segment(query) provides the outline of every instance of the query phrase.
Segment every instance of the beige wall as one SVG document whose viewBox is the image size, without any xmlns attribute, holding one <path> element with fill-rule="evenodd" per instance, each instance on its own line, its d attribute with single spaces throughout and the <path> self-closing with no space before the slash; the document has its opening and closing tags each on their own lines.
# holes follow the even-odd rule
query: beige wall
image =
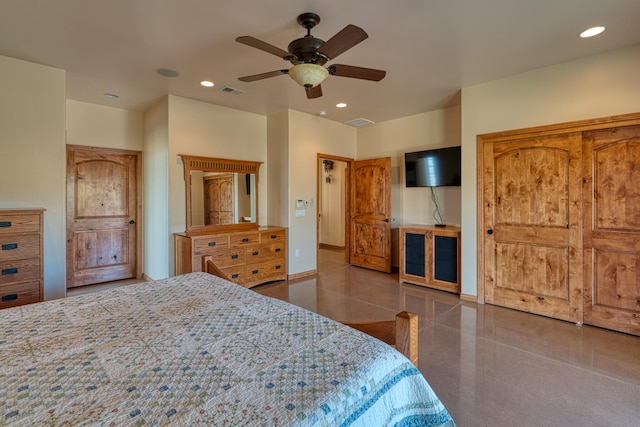
<svg viewBox="0 0 640 427">
<path fill-rule="evenodd" d="M 276 114 L 269 116 L 267 120 L 267 160 L 266 167 L 268 178 L 267 195 L 261 195 L 261 199 L 265 197 L 269 198 L 267 205 L 267 216 L 269 225 L 282 226 L 288 226 L 289 221 L 288 210 L 289 174 L 288 166 L 289 162 L 289 146 L 288 111 L 283 111 Z"/>
<path fill-rule="evenodd" d="M 44 296 L 46 300 L 64 297 L 66 293 L 65 218 L 65 74 L 63 70 L 0 56 L 0 135 L 0 208 L 18 208 L 41 207 L 46 209 L 44 216 Z"/>
<path fill-rule="evenodd" d="M 143 123 L 144 113 L 132 111 L 86 103 L 72 100 L 66 100 L 66 118 L 67 144 L 142 151 L 143 147 Z"/>
<path fill-rule="evenodd" d="M 169 247 L 171 240 L 168 224 L 169 197 L 168 164 L 169 137 L 168 126 L 169 118 L 168 111 L 168 98 L 165 98 L 144 113 L 144 142 L 143 165 L 144 178 L 143 223 L 144 234 L 143 243 L 143 271 L 146 276 L 153 279 L 169 277 L 169 266 L 173 264 L 169 254 Z"/>
<path fill-rule="evenodd" d="M 499 80 L 465 88 L 462 92 L 462 157 L 463 161 L 462 180 L 462 293 L 469 295 L 477 295 L 477 199 L 476 136 L 485 133 L 628 113 L 640 112 L 640 46 L 635 46 L 540 69 Z"/>
<path fill-rule="evenodd" d="M 311 271 L 316 269 L 316 247 L 317 190 L 316 186 L 317 178 L 317 154 L 320 153 L 349 158 L 355 158 L 356 152 L 356 128 L 340 123 L 300 112 L 289 110 L 289 192 L 288 196 L 289 216 L 289 275 Z M 296 199 L 301 199 L 309 201 L 309 205 L 304 209 L 305 217 L 295 217 Z"/>
</svg>

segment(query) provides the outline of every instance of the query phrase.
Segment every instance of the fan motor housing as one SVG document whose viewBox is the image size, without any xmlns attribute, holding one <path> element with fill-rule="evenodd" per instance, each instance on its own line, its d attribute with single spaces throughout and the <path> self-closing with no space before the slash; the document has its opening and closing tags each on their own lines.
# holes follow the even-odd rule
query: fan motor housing
<svg viewBox="0 0 640 427">
<path fill-rule="evenodd" d="M 322 66 L 329 59 L 316 52 L 325 43 L 323 40 L 310 36 L 305 36 L 307 37 L 300 38 L 293 41 L 289 44 L 287 50 L 297 58 L 291 61 L 294 63 L 314 63 Z"/>
</svg>

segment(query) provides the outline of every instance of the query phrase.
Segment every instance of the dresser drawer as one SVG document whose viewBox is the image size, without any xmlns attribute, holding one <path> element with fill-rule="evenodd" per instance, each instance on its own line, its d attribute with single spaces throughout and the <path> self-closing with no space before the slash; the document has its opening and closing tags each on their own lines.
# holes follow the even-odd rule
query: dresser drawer
<svg viewBox="0 0 640 427">
<path fill-rule="evenodd" d="M 33 232 L 38 233 L 40 230 L 40 215 L 32 214 L 34 215 L 0 215 L 0 236 L 15 233 L 28 233 Z"/>
<path fill-rule="evenodd" d="M 264 244 L 258 245 L 254 247 L 247 248 L 246 257 L 247 263 L 258 262 L 264 261 L 269 259 L 278 258 L 285 258 L 285 245 L 283 241 L 278 243 Z"/>
<path fill-rule="evenodd" d="M 0 262 L 0 285 L 8 283 L 25 281 L 28 280 L 38 279 L 40 274 L 40 262 L 39 258 L 31 258 L 31 259 Z"/>
<path fill-rule="evenodd" d="M 225 267 L 220 269 L 228 278 L 231 281 L 238 284 L 244 284 L 245 280 L 245 265 L 236 265 L 238 266 Z"/>
<path fill-rule="evenodd" d="M 38 281 L 11 285 L 0 285 L 0 309 L 12 307 L 25 304 L 35 303 L 40 301 L 40 286 Z"/>
<path fill-rule="evenodd" d="M 33 234 L 29 235 L 0 235 L 0 261 L 12 260 L 35 257 L 39 257 L 40 251 L 40 234 Z"/>
<path fill-rule="evenodd" d="M 216 253 L 220 249 L 225 249 L 229 247 L 229 235 L 213 235 L 211 236 L 207 236 L 207 238 L 200 238 L 194 239 L 194 251 L 195 255 L 212 254 Z"/>
<path fill-rule="evenodd" d="M 237 265 L 244 265 L 246 261 L 244 249 L 239 248 L 237 249 L 230 249 L 219 251 L 211 255 L 213 263 L 220 268 Z"/>
<path fill-rule="evenodd" d="M 247 265 L 246 278 L 246 284 L 251 285 L 255 282 L 264 282 L 272 280 L 282 280 L 286 278 L 286 263 L 282 260 L 276 259 Z"/>
<path fill-rule="evenodd" d="M 264 230 L 260 232 L 260 238 L 261 243 L 274 242 L 278 241 L 282 241 L 286 242 L 286 229 L 279 229 L 275 230 Z"/>
<path fill-rule="evenodd" d="M 240 234 L 234 234 L 230 236 L 230 247 L 243 247 L 245 246 L 259 243 L 259 233 L 242 233 Z"/>
</svg>

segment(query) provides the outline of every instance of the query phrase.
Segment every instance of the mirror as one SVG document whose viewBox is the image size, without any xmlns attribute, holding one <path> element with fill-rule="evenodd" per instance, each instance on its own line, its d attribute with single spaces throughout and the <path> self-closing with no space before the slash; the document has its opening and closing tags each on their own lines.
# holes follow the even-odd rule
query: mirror
<svg viewBox="0 0 640 427">
<path fill-rule="evenodd" d="M 186 230 L 188 234 L 228 229 L 249 229 L 258 227 L 258 173 L 261 162 L 258 162 L 180 155 L 183 161 L 186 196 Z"/>
</svg>

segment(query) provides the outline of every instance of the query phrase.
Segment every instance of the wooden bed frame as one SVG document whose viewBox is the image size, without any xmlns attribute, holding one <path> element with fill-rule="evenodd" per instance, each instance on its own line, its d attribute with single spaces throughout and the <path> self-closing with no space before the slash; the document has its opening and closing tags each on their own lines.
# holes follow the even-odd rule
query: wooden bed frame
<svg viewBox="0 0 640 427">
<path fill-rule="evenodd" d="M 418 365 L 418 314 L 403 311 L 396 315 L 395 320 L 372 322 L 340 322 L 346 325 L 372 336 L 394 347 L 417 367 Z M 214 264 L 211 256 L 203 256 L 204 270 L 208 273 L 230 281 L 232 280 Z"/>
</svg>

